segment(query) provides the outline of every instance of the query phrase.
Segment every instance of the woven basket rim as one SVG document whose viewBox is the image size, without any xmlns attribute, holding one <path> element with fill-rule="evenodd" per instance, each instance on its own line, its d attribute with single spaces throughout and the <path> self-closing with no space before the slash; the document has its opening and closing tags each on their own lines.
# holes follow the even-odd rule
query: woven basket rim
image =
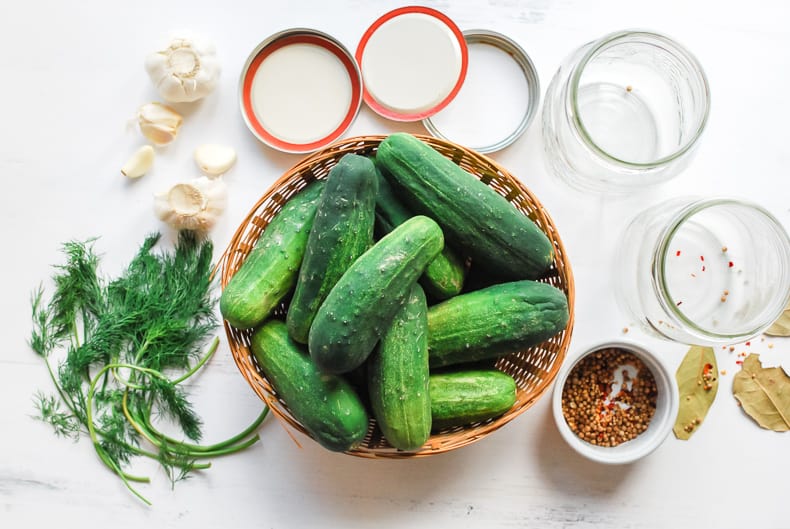
<svg viewBox="0 0 790 529">
<path fill-rule="evenodd" d="M 529 408 L 544 395 L 554 380 L 567 353 L 574 325 L 575 287 L 571 265 L 559 234 L 550 216 L 536 196 L 518 179 L 502 166 L 487 156 L 446 140 L 418 134 L 412 135 L 452 156 L 485 167 L 494 179 L 502 179 L 511 189 L 512 197 L 505 197 L 511 202 L 519 197 L 535 208 L 536 222 L 553 243 L 555 253 L 551 271 L 557 275 L 567 297 L 569 312 L 569 319 L 565 329 L 553 338 L 560 337 L 549 370 L 534 368 L 545 375 L 527 392 L 518 386 L 517 401 L 513 408 L 498 418 L 469 426 L 457 428 L 431 435 L 425 445 L 416 451 L 401 451 L 389 446 L 369 447 L 365 445 L 375 432 L 375 419 L 371 418 L 371 426 L 363 445 L 344 453 L 367 458 L 406 458 L 423 457 L 447 452 L 478 441 L 507 424 Z M 315 168 L 334 162 L 347 152 L 373 151 L 388 134 L 349 137 L 335 142 L 321 150 L 304 157 L 280 176 L 255 203 L 241 222 L 218 261 L 214 272 L 220 272 L 220 282 L 223 290 L 240 265 L 233 269 L 233 258 L 240 253 L 242 262 L 268 222 L 260 216 L 272 202 L 282 204 L 290 198 L 285 196 L 301 183 L 306 185 L 307 179 L 321 178 L 326 175 L 315 175 Z M 310 438 L 310 434 L 290 414 L 284 402 L 279 400 L 274 389 L 258 368 L 248 345 L 243 336 L 247 331 L 240 331 L 224 321 L 224 326 L 233 358 L 242 375 L 254 391 L 267 405 L 290 436 L 299 444 L 291 430 L 295 430 Z M 500 359 L 505 361 L 519 352 Z M 543 347 L 548 341 L 533 347 Z"/>
</svg>

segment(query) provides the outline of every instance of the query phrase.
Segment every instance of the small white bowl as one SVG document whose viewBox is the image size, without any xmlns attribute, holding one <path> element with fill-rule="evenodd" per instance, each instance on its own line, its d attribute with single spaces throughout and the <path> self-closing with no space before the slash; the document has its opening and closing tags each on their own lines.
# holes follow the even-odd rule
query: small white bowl
<svg viewBox="0 0 790 529">
<path fill-rule="evenodd" d="M 587 349 L 563 365 L 556 378 L 553 394 L 552 406 L 554 418 L 560 433 L 565 440 L 575 451 L 591 460 L 607 464 L 624 464 L 633 462 L 651 453 L 663 442 L 674 426 L 678 410 L 678 390 L 674 375 L 656 355 L 641 345 L 628 341 L 603 342 Z M 562 393 L 564 385 L 569 374 L 579 361 L 588 355 L 607 348 L 617 348 L 625 350 L 637 356 L 653 374 L 657 390 L 656 409 L 647 429 L 635 438 L 631 440 L 613 447 L 605 447 L 594 445 L 583 440 L 571 430 L 564 417 L 562 410 Z"/>
</svg>

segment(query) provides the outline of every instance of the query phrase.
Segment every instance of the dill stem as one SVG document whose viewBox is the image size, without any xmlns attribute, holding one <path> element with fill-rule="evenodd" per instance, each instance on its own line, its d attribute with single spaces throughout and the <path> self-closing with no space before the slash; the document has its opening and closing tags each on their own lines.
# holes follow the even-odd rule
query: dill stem
<svg viewBox="0 0 790 529">
<path fill-rule="evenodd" d="M 219 338 L 215 337 L 204 356 L 191 368 L 181 376 L 170 381 L 172 384 L 177 385 L 184 381 L 193 375 L 211 358 L 218 348 L 219 342 Z"/>
<path fill-rule="evenodd" d="M 77 413 L 76 408 L 70 396 L 66 394 L 62 387 L 59 383 L 55 375 L 51 365 L 49 361 L 49 358 L 45 356 L 44 359 L 49 375 L 59 395 L 64 403 L 72 414 L 75 417 L 79 418 L 79 414 Z"/>
<path fill-rule="evenodd" d="M 99 371 L 91 381 L 86 399 L 86 419 L 89 436 L 94 446 L 94 448 L 104 463 L 119 476 L 136 495 L 148 503 L 146 500 L 130 487 L 127 480 L 143 482 L 150 482 L 149 478 L 130 475 L 123 471 L 113 459 L 104 451 L 99 442 L 96 428 L 93 419 L 93 399 L 97 384 L 99 380 L 112 366 L 121 364 L 109 364 L 100 369 Z"/>
<path fill-rule="evenodd" d="M 45 356 L 45 363 L 50 377 L 56 389 L 64 404 L 74 417 L 77 418 L 87 429 L 88 425 L 80 417 L 71 399 L 64 391 L 62 387 L 57 380 L 55 376 L 48 358 Z M 100 436 L 107 439 L 111 439 L 122 446 L 126 449 L 138 455 L 156 459 L 156 454 L 119 440 L 105 431 L 94 427 L 97 437 Z M 135 481 L 147 482 L 149 478 L 139 478 L 135 476 L 126 476 Z"/>
<path fill-rule="evenodd" d="M 135 356 L 133 360 L 134 364 L 139 364 L 145 352 L 150 344 L 150 342 L 147 338 L 146 340 L 139 349 Z"/>
<path fill-rule="evenodd" d="M 127 390 L 122 397 L 122 408 L 125 416 L 136 431 L 160 450 L 170 446 L 175 446 L 183 450 L 177 453 L 196 458 L 206 458 L 227 455 L 243 450 L 256 443 L 260 438 L 257 434 L 250 438 L 245 440 L 254 430 L 258 428 L 269 412 L 268 407 L 242 432 L 226 440 L 210 445 L 197 445 L 172 438 L 157 430 L 150 421 L 150 412 L 140 415 L 134 415 L 128 407 Z"/>
</svg>

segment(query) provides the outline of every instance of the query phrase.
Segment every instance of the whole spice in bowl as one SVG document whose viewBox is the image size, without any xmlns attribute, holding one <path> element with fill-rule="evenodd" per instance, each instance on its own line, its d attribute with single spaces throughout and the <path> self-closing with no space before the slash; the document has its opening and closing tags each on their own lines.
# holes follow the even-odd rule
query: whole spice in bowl
<svg viewBox="0 0 790 529">
<path fill-rule="evenodd" d="M 649 350 L 630 342 L 605 343 L 588 349 L 572 362 L 564 366 L 557 379 L 553 404 L 555 419 L 561 434 L 576 451 L 589 458 L 603 463 L 628 463 L 646 455 L 659 446 L 671 429 L 677 412 L 678 402 L 676 382 L 666 368 Z"/>
<path fill-rule="evenodd" d="M 580 360 L 574 367 L 562 392 L 562 413 L 571 430 L 578 436 L 589 443 L 600 446 L 615 446 L 633 439 L 646 430 L 655 412 L 657 390 L 655 380 L 651 372 L 638 357 L 628 351 L 617 348 L 608 348 L 596 351 Z"/>
</svg>

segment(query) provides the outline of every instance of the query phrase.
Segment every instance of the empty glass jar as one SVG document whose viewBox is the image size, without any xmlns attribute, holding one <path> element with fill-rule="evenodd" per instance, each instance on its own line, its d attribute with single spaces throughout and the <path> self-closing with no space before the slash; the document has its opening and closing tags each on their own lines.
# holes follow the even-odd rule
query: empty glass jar
<svg viewBox="0 0 790 529">
<path fill-rule="evenodd" d="M 709 86 L 701 65 L 687 50 L 666 36 L 646 31 L 624 31 L 611 34 L 581 47 L 566 59 L 553 78 L 546 94 L 542 116 L 546 159 L 552 172 L 578 189 L 623 193 L 664 181 L 678 174 L 688 163 L 706 124 L 709 111 Z"/>
<path fill-rule="evenodd" d="M 614 281 L 618 301 L 630 317 L 662 337 L 687 344 L 712 345 L 745 341 L 761 333 L 780 315 L 790 299 L 790 239 L 781 224 L 768 212 L 759 206 L 735 199 L 717 198 L 680 198 L 661 203 L 637 215 L 625 230 L 615 260 Z"/>
</svg>

